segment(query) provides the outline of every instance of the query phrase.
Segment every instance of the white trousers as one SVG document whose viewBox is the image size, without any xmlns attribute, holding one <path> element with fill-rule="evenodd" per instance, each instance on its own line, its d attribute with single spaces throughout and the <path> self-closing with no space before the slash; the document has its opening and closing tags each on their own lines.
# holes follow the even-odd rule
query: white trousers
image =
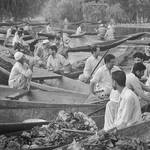
<svg viewBox="0 0 150 150">
<path fill-rule="evenodd" d="M 118 102 L 110 101 L 109 101 L 106 106 L 105 115 L 104 130 L 107 131 L 113 128 L 114 127 L 113 124 L 114 126 L 114 122 L 117 112 L 118 106 Z"/>
</svg>

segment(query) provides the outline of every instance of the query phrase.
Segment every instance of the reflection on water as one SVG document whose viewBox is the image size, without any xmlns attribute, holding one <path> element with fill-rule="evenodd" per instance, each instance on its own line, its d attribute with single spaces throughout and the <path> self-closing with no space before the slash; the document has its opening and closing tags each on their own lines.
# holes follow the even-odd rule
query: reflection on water
<svg viewBox="0 0 150 150">
<path fill-rule="evenodd" d="M 140 32 L 150 32 L 150 28 L 132 28 L 126 27 L 128 28 L 122 27 L 116 27 L 115 30 L 115 34 L 118 36 L 132 34 Z"/>
<path fill-rule="evenodd" d="M 98 42 L 101 41 L 97 39 L 99 38 L 95 35 L 96 36 L 93 35 L 89 36 L 91 35 L 87 36 L 89 35 L 84 35 L 83 37 L 79 38 L 71 38 L 70 41 L 70 47 L 73 47 L 71 48 L 75 47 L 89 45 L 93 44 L 94 42 Z"/>
</svg>

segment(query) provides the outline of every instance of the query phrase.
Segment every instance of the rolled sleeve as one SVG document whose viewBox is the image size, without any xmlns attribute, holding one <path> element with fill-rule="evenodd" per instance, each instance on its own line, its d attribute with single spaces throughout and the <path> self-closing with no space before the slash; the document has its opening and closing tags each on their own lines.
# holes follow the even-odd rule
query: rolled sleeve
<svg viewBox="0 0 150 150">
<path fill-rule="evenodd" d="M 94 83 L 98 83 L 101 79 L 102 77 L 102 73 L 103 73 L 101 68 L 100 67 L 94 75 L 90 82 Z"/>
</svg>

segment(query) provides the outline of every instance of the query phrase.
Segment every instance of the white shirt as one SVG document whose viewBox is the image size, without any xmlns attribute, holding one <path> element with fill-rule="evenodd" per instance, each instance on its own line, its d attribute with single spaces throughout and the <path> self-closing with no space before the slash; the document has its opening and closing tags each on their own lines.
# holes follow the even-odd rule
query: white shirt
<svg viewBox="0 0 150 150">
<path fill-rule="evenodd" d="M 54 68 L 59 70 L 60 69 L 69 64 L 69 63 L 62 55 L 58 54 L 57 53 L 55 58 L 51 55 L 48 57 L 47 66 L 48 69 L 54 69 Z"/>
<path fill-rule="evenodd" d="M 126 86 L 138 95 L 138 91 L 143 91 L 143 89 L 142 89 L 139 79 L 132 73 L 130 73 L 126 75 Z"/>
<path fill-rule="evenodd" d="M 22 38 L 17 35 L 19 34 L 15 34 L 14 38 L 13 39 L 12 44 L 14 47 L 15 43 L 19 43 L 22 44 L 23 42 Z"/>
<path fill-rule="evenodd" d="M 10 74 L 9 79 L 9 86 L 12 88 L 14 88 L 14 86 L 18 86 L 16 87 L 20 88 L 19 85 L 22 84 L 23 88 L 27 83 L 17 83 L 19 82 L 23 81 L 21 82 L 27 82 L 22 78 L 31 79 L 32 75 L 32 73 L 31 69 L 28 69 L 20 63 L 18 62 L 16 62 L 13 67 Z"/>
<path fill-rule="evenodd" d="M 12 33 L 12 29 L 10 27 L 7 31 L 6 38 L 10 37 Z"/>
<path fill-rule="evenodd" d="M 139 100 L 135 93 L 126 87 L 125 87 L 121 93 L 119 99 L 119 104 L 117 114 L 114 122 L 114 126 L 118 128 L 119 129 L 127 127 L 132 125 L 136 123 L 141 120 L 141 109 Z"/>
<path fill-rule="evenodd" d="M 90 82 L 98 83 L 99 85 L 99 86 L 109 89 L 111 92 L 112 86 L 112 80 L 111 73 L 112 72 L 116 70 L 120 70 L 119 67 L 115 66 L 112 68 L 111 72 L 109 71 L 106 66 L 107 65 L 104 65 L 100 67 L 96 72 Z"/>
<path fill-rule="evenodd" d="M 52 31 L 52 28 L 49 24 L 46 28 L 46 30 L 48 33 Z"/>
<path fill-rule="evenodd" d="M 96 59 L 92 54 L 86 61 L 83 73 L 85 77 L 88 77 L 86 78 L 90 77 L 91 74 L 94 69 L 98 63 L 100 61 L 101 57 L 99 57 Z M 102 60 L 101 62 L 95 71 L 96 72 L 103 64 L 104 66 L 104 62 Z"/>
<path fill-rule="evenodd" d="M 76 31 L 76 35 L 82 34 L 81 33 L 82 31 L 80 26 L 79 26 Z"/>
</svg>

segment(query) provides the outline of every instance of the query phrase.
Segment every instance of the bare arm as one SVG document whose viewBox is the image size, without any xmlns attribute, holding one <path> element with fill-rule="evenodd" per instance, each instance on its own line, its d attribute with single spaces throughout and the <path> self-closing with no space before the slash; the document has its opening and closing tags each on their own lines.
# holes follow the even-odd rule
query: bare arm
<svg viewBox="0 0 150 150">
<path fill-rule="evenodd" d="M 92 94 L 96 94 L 94 92 L 95 82 L 90 82 L 90 93 Z"/>
<path fill-rule="evenodd" d="M 142 97 L 140 98 L 146 101 L 149 101 L 150 103 L 150 96 L 146 95 L 143 91 L 143 90 L 137 87 L 134 87 L 134 91 L 136 94 L 137 95 L 140 97 Z"/>
<path fill-rule="evenodd" d="M 141 82 L 140 81 L 141 86 L 144 91 L 150 92 L 150 87 L 148 86 L 147 86 Z"/>
</svg>

